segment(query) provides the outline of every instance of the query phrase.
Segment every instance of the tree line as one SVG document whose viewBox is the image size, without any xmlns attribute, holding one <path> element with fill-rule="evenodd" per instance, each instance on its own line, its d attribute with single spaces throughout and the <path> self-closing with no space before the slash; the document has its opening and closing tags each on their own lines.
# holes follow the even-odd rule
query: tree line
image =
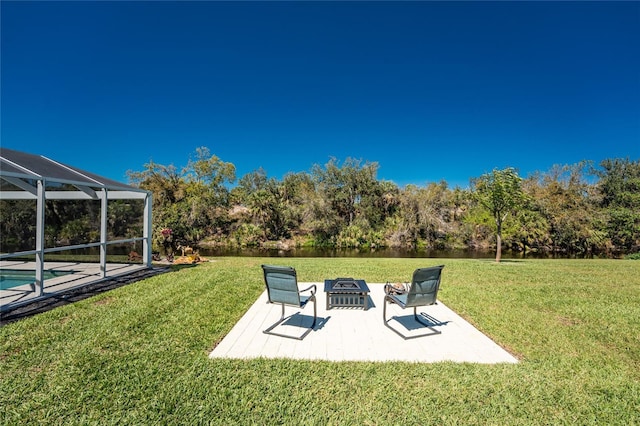
<svg viewBox="0 0 640 426">
<path fill-rule="evenodd" d="M 393 182 L 377 179 L 378 163 L 349 158 L 341 162 L 334 158 L 305 172 L 290 173 L 279 179 L 268 176 L 265 170 L 258 169 L 237 179 L 235 165 L 221 160 L 204 147 L 197 149 L 184 168 L 150 162 L 140 171 L 128 171 L 129 183 L 153 193 L 153 223 L 154 247 L 159 250 L 166 241 L 166 230 L 170 228 L 173 244 L 199 246 L 291 248 L 305 246 L 347 248 L 385 247 L 412 249 L 497 249 L 498 261 L 501 248 L 517 252 L 532 251 L 586 255 L 617 256 L 640 251 L 640 160 L 606 159 L 596 165 L 591 161 L 559 166 L 522 178 L 514 168 L 493 171 L 470 179 L 469 188 L 451 187 L 444 181 L 400 187 Z M 92 240 L 98 214 L 92 202 L 61 202 L 47 201 L 47 234 L 52 244 L 62 241 L 76 243 Z M 141 235 L 141 203 L 123 202 L 110 204 L 109 219 L 109 237 Z M 20 227 L 27 222 L 28 208 L 10 207 L 3 200 L 2 215 L 3 252 L 13 245 L 23 245 L 30 234 Z"/>
<path fill-rule="evenodd" d="M 511 250 L 614 255 L 634 252 L 640 250 L 640 160 L 605 159 L 596 166 L 591 161 L 559 166 L 521 178 L 515 169 L 496 170 L 471 180 L 469 189 L 452 188 L 444 181 L 399 187 L 394 182 L 377 179 L 378 163 L 349 158 L 341 162 L 334 158 L 324 165 L 315 165 L 307 172 L 290 173 L 279 179 L 271 177 L 261 168 L 236 179 L 235 166 L 211 154 L 207 148 L 199 148 L 184 169 L 149 162 L 142 171 L 128 173 L 130 183 L 153 192 L 155 236 L 164 228 L 171 228 L 176 239 L 192 245 L 205 244 L 217 246 L 289 248 L 304 246 L 350 248 L 379 247 L 451 249 L 456 248 L 487 249 L 501 247 Z M 497 212 L 492 210 L 497 199 L 507 202 Z M 497 246 L 496 235 L 502 239 Z"/>
</svg>

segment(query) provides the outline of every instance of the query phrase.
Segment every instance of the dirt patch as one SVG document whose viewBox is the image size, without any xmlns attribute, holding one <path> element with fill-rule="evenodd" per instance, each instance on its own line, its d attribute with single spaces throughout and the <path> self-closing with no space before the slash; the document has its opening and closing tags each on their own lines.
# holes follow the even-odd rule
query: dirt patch
<svg viewBox="0 0 640 426">
<path fill-rule="evenodd" d="M 95 302 L 94 305 L 96 306 L 100 306 L 110 304 L 112 301 L 113 303 L 114 298 L 110 297 L 108 297 L 103 299 L 102 299 Z"/>
<path fill-rule="evenodd" d="M 556 318 L 558 319 L 557 320 L 561 325 L 566 326 L 574 326 L 580 324 L 580 321 L 575 319 L 570 318 L 561 316 L 560 316 Z"/>
</svg>

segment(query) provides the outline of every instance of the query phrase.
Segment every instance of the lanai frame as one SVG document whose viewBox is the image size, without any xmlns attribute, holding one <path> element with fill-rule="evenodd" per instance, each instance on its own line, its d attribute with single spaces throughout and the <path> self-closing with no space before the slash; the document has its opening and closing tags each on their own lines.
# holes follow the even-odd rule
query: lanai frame
<svg viewBox="0 0 640 426">
<path fill-rule="evenodd" d="M 152 263 L 152 196 L 151 192 L 137 188 L 66 165 L 45 157 L 7 149 L 0 147 L 0 179 L 10 184 L 11 190 L 0 189 L 0 200 L 36 200 L 36 238 L 34 250 L 9 253 L 0 253 L 0 260 L 35 255 L 35 286 L 36 298 L 45 297 L 44 286 L 44 254 L 69 250 L 96 247 L 100 247 L 100 279 L 107 279 L 107 245 L 119 245 L 141 241 L 143 248 L 142 258 L 144 266 L 151 267 Z M 100 241 L 97 242 L 50 248 L 45 248 L 45 200 L 101 200 L 100 216 Z M 113 200 L 144 200 L 143 225 L 143 236 L 139 237 L 107 241 L 107 219 L 108 203 Z M 48 184 L 57 184 L 66 190 L 47 190 Z"/>
</svg>

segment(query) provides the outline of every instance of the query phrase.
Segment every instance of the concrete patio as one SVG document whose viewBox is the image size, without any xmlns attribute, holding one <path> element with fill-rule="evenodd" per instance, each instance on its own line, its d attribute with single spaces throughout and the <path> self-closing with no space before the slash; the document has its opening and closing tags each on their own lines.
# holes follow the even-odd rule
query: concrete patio
<svg viewBox="0 0 640 426">
<path fill-rule="evenodd" d="M 22 285 L 7 289 L 0 290 L 0 307 L 2 311 L 48 297 L 72 289 L 84 286 L 102 280 L 100 264 L 96 263 L 66 262 L 45 262 L 45 270 L 52 271 L 66 271 L 70 274 L 44 280 L 44 294 L 40 297 L 30 285 Z M 138 264 L 116 263 L 106 263 L 107 277 L 113 278 L 146 269 L 146 265 Z M 0 262 L 0 268 L 28 271 L 34 271 L 35 263 L 22 261 L 5 260 Z"/>
<path fill-rule="evenodd" d="M 384 325 L 382 306 L 384 294 L 384 285 L 367 283 L 370 289 L 369 309 L 365 311 L 360 308 L 336 308 L 326 309 L 325 296 L 322 283 L 316 283 L 318 291 L 316 295 L 318 319 L 316 326 L 303 340 L 298 340 L 265 334 L 261 331 L 280 319 L 281 306 L 267 303 L 266 290 L 257 300 L 223 340 L 210 352 L 210 358 L 282 358 L 339 361 L 389 361 L 432 362 L 449 361 L 493 364 L 498 363 L 517 363 L 517 359 L 442 303 L 418 309 L 418 313 L 424 312 L 423 319 L 432 324 L 431 329 L 422 326 L 415 321 L 412 308 L 404 310 L 393 304 L 387 306 L 387 318 L 393 318 L 388 324 L 402 334 L 409 337 L 424 334 L 433 334 L 406 340 Z M 273 331 L 292 336 L 301 336 L 312 323 L 313 315 L 313 305 L 309 304 L 301 311 L 286 306 L 285 315 L 293 315 Z M 299 283 L 301 289 L 315 283 Z"/>
</svg>

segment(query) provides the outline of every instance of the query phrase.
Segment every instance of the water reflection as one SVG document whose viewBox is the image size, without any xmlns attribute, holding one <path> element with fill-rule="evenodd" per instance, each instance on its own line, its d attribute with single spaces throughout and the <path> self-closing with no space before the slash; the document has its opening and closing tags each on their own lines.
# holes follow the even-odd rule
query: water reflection
<svg viewBox="0 0 640 426">
<path fill-rule="evenodd" d="M 495 259 L 495 251 L 467 250 L 415 250 L 386 248 L 380 249 L 356 249 L 300 248 L 289 250 L 246 248 L 240 249 L 218 248 L 199 248 L 200 255 L 212 257 L 227 256 L 268 257 L 355 257 L 378 258 L 457 258 L 480 259 Z M 552 254 L 542 253 L 517 253 L 503 251 L 502 259 L 545 258 L 553 258 Z"/>
<path fill-rule="evenodd" d="M 375 258 L 437 258 L 488 259 L 495 259 L 495 251 L 489 250 L 473 250 L 469 249 L 447 250 L 416 250 L 387 248 L 371 249 L 345 249 L 305 247 L 288 250 L 251 248 L 207 248 L 199 247 L 198 251 L 201 256 L 208 257 L 223 257 L 227 256 L 246 257 L 352 257 Z M 589 255 L 543 252 L 529 252 L 525 253 L 503 250 L 501 259 L 544 259 L 593 258 L 593 255 Z M 77 249 L 61 252 L 70 255 L 90 255 L 99 256 L 99 248 L 93 247 L 84 249 Z M 130 245 L 123 246 L 108 246 L 108 255 L 128 255 L 132 249 Z M 142 246 L 140 246 L 137 251 L 142 254 Z"/>
</svg>

